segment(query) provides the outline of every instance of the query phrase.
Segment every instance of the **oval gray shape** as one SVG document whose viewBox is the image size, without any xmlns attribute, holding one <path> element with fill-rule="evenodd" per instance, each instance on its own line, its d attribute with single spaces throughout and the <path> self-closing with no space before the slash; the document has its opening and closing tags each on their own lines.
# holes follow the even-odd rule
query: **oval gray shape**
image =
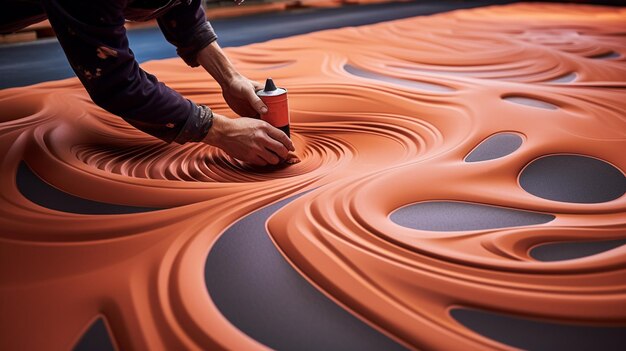
<svg viewBox="0 0 626 351">
<path fill-rule="evenodd" d="M 160 208 L 143 207 L 113 204 L 90 200 L 67 193 L 54 187 L 37 176 L 23 160 L 19 165 L 16 176 L 16 185 L 21 194 L 30 201 L 40 206 L 55 210 L 69 213 L 106 215 L 111 214 L 126 214 L 147 212 L 160 210 Z"/>
<path fill-rule="evenodd" d="M 527 350 L 622 350 L 626 342 L 626 327 L 622 326 L 610 327 L 600 326 L 565 324 L 524 318 L 516 316 L 465 308 L 455 308 L 450 311 L 451 316 L 458 322 L 467 328 L 486 337 L 514 347 Z"/>
<path fill-rule="evenodd" d="M 405 348 L 360 320 L 329 299 L 306 280 L 288 263 L 271 241 L 265 223 L 271 215 L 303 194 L 299 194 L 256 211 L 237 221 L 223 233 L 210 251 L 205 264 L 205 282 L 210 296 L 222 314 L 235 326 L 256 340 L 274 349 L 285 350 L 404 350 Z"/>
<path fill-rule="evenodd" d="M 383 75 L 373 72 L 361 69 L 351 65 L 347 64 L 344 66 L 344 70 L 349 73 L 360 77 L 382 81 L 399 85 L 422 90 L 426 90 L 436 92 L 448 92 L 455 90 L 446 86 L 423 82 L 419 82 L 411 80 L 401 79 L 389 76 Z"/>
<path fill-rule="evenodd" d="M 541 224 L 552 221 L 555 217 L 551 215 L 542 213 L 471 203 L 448 201 L 428 201 L 401 207 L 390 214 L 390 218 L 395 224 L 414 229 L 432 231 L 459 231 L 478 230 L 513 227 Z"/>
<path fill-rule="evenodd" d="M 530 250 L 529 255 L 536 260 L 546 262 L 568 260 L 591 256 L 597 254 L 611 250 L 626 244 L 626 239 L 618 239 L 616 240 L 590 241 L 566 242 L 549 243 L 536 246 Z"/>
<path fill-rule="evenodd" d="M 626 178 L 621 171 L 608 163 L 591 157 L 576 155 L 551 155 L 534 160 L 523 169 L 519 180 L 522 188 L 533 195 L 550 200 L 575 203 L 598 203 L 610 201 L 621 197 L 626 191 Z"/>
<path fill-rule="evenodd" d="M 517 104 L 536 108 L 540 108 L 550 110 L 554 110 L 558 109 L 558 106 L 538 99 L 521 96 L 506 96 L 501 99 L 509 102 Z"/>
<path fill-rule="evenodd" d="M 512 133 L 500 133 L 491 136 L 484 140 L 473 150 L 470 153 L 465 159 L 466 162 L 475 162 L 495 159 L 503 157 L 512 153 L 518 149 L 522 144 L 523 140 L 519 135 Z"/>
</svg>

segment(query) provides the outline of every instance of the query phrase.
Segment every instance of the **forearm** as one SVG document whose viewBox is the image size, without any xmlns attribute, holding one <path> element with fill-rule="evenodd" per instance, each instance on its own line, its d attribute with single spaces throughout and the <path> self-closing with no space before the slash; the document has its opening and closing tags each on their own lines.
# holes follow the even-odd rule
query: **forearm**
<svg viewBox="0 0 626 351">
<path fill-rule="evenodd" d="M 198 52 L 197 59 L 198 62 L 218 83 L 223 88 L 236 77 L 240 75 L 239 74 L 224 52 L 220 47 L 216 41 L 215 41 Z"/>
</svg>

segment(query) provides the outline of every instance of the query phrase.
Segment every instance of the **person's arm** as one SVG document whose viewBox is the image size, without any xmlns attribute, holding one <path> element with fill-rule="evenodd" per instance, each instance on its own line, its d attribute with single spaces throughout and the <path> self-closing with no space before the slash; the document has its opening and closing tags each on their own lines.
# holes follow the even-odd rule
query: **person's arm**
<svg viewBox="0 0 626 351">
<path fill-rule="evenodd" d="M 225 101 L 234 112 L 243 117 L 254 117 L 267 112 L 267 108 L 255 92 L 263 87 L 258 83 L 250 80 L 239 74 L 217 43 L 217 36 L 207 21 L 200 0 L 193 0 L 188 4 L 183 3 L 174 7 L 158 19 L 159 25 L 167 40 L 177 47 L 177 53 L 188 65 L 194 67 L 200 65 L 220 84 Z M 293 143 L 283 132 L 260 120 L 251 118 L 232 119 L 215 113 L 213 125 L 204 139 L 205 143 L 219 147 L 233 157 L 246 162 L 258 165 L 275 164 L 283 160 L 293 160 L 298 158 L 288 151 L 295 151 Z"/>
<path fill-rule="evenodd" d="M 167 142 L 183 143 L 189 141 L 201 141 L 206 135 L 210 126 L 210 110 L 204 107 L 200 107 L 158 81 L 154 76 L 147 73 L 140 68 L 129 48 L 124 25 L 123 10 L 127 1 L 105 0 L 75 1 L 67 0 L 41 0 L 50 22 L 63 48 L 71 66 L 95 103 L 106 110 L 121 117 L 136 128 Z"/>
</svg>

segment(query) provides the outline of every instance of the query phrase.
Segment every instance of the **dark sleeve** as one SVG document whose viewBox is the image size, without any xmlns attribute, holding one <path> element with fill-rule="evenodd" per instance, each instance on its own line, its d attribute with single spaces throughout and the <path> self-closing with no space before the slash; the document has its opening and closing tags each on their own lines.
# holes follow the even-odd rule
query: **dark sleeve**
<svg viewBox="0 0 626 351">
<path fill-rule="evenodd" d="M 190 0 L 189 4 L 184 1 L 180 4 L 174 7 L 157 19 L 158 24 L 166 39 L 176 47 L 178 55 L 191 67 L 195 67 L 199 65 L 196 58 L 198 52 L 217 39 L 217 35 L 206 18 L 204 10 L 201 4 L 201 0 Z"/>
<path fill-rule="evenodd" d="M 69 0 L 42 0 L 50 22 L 63 48 L 71 66 L 95 103 L 106 110 L 121 117 L 136 128 L 165 141 L 183 143 L 189 141 L 199 141 L 205 136 L 208 129 L 203 118 L 203 109 L 157 80 L 154 76 L 143 71 L 135 60 L 132 52 L 129 47 L 124 24 L 123 10 L 127 1 L 105 0 L 75 1 Z"/>
</svg>

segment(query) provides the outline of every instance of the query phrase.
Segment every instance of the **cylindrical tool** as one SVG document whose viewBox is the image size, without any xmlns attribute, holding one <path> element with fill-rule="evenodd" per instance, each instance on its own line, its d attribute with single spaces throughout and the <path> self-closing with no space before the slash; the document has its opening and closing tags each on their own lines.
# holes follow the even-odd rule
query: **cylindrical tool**
<svg viewBox="0 0 626 351">
<path fill-rule="evenodd" d="M 268 112 L 262 115 L 261 116 L 262 120 L 281 130 L 290 138 L 290 130 L 289 123 L 290 123 L 287 93 L 286 89 L 276 87 L 272 79 L 273 78 L 267 78 L 264 89 L 257 91 L 257 94 L 268 108 Z"/>
</svg>

